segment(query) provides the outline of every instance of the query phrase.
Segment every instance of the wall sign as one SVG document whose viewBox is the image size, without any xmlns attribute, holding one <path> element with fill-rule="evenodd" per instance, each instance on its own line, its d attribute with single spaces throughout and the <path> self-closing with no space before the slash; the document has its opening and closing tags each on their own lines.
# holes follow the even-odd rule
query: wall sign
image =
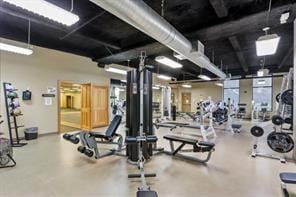
<svg viewBox="0 0 296 197">
<path fill-rule="evenodd" d="M 50 94 L 56 94 L 57 90 L 56 87 L 47 87 L 47 93 Z"/>
<path fill-rule="evenodd" d="M 55 94 L 42 94 L 42 97 L 47 97 L 51 98 L 55 97 Z"/>
</svg>

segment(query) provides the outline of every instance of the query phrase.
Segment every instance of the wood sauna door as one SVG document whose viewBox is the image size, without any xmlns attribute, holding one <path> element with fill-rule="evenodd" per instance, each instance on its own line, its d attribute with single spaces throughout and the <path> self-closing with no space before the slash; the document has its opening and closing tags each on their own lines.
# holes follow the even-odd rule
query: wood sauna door
<svg viewBox="0 0 296 197">
<path fill-rule="evenodd" d="M 91 97 L 92 99 L 91 90 L 91 84 L 82 84 L 81 87 L 81 128 L 82 130 L 86 130 L 90 131 L 92 129 L 91 114 Z"/>
<path fill-rule="evenodd" d="M 109 124 L 109 117 L 108 108 L 109 110 L 108 103 L 108 87 L 106 86 L 102 86 L 92 85 L 92 103 L 91 101 L 92 107 L 92 128 L 106 126 Z"/>
</svg>

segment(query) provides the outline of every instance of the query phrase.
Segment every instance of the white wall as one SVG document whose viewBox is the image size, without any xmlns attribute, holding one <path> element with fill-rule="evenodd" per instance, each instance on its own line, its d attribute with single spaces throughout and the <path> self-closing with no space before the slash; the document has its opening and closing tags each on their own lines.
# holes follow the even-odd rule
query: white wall
<svg viewBox="0 0 296 197">
<path fill-rule="evenodd" d="M 21 106 L 24 116 L 19 118 L 19 122 L 27 127 L 38 126 L 40 133 L 46 133 L 57 132 L 58 126 L 58 116 L 57 111 L 58 107 L 57 96 L 53 100 L 53 106 L 44 106 L 44 100 L 41 95 L 47 91 L 47 87 L 57 87 L 58 83 L 58 80 L 86 83 L 92 82 L 93 83 L 103 85 L 109 85 L 110 81 L 110 78 L 123 79 L 123 76 L 109 73 L 97 67 L 97 64 L 88 58 L 48 49 L 38 47 L 34 47 L 34 53 L 30 56 L 25 56 L 1 51 L 0 57 L 1 77 L 1 113 L 4 117 L 5 123 L 1 125 L 1 132 L 7 132 L 7 128 L 5 112 L 2 82 L 10 82 L 18 89 L 19 96 L 22 91 L 28 88 L 32 91 L 32 102 L 25 102 L 21 101 Z"/>
<path fill-rule="evenodd" d="M 181 110 L 182 108 L 182 100 L 181 102 L 183 92 L 191 92 L 191 111 L 194 112 L 195 112 L 197 107 L 196 103 L 202 100 L 206 100 L 210 96 L 214 102 L 216 102 L 222 100 L 223 95 L 223 90 L 221 87 L 217 86 L 216 86 L 214 82 L 202 82 L 204 83 L 199 83 L 193 84 L 193 88 L 181 88 L 180 86 L 178 93 L 178 109 Z"/>
</svg>

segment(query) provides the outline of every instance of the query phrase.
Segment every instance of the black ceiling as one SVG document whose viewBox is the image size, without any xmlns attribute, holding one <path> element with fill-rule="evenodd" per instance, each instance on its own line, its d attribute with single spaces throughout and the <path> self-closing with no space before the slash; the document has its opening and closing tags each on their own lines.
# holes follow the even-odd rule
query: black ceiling
<svg viewBox="0 0 296 197">
<path fill-rule="evenodd" d="M 216 65 L 220 66 L 222 61 L 224 71 L 233 75 L 241 75 L 254 74 L 260 68 L 260 64 L 265 61 L 265 67 L 269 68 L 273 73 L 287 71 L 289 67 L 293 65 L 293 21 L 296 15 L 296 0 L 273 0 L 269 19 L 270 33 L 277 33 L 281 38 L 277 54 L 264 58 L 256 56 L 255 41 L 259 36 L 263 35 L 262 28 L 266 26 L 266 19 L 269 0 L 164 0 L 164 18 L 189 39 L 193 42 L 199 40 L 205 45 L 205 53 Z M 109 63 L 119 63 L 127 66 L 127 60 L 130 60 L 130 65 L 135 67 L 138 63 L 138 57 L 141 50 L 145 50 L 148 55 L 147 63 L 155 65 L 155 72 L 170 75 L 180 80 L 185 79 L 195 79 L 200 72 L 200 68 L 186 60 L 181 63 L 185 66 L 180 70 L 172 70 L 160 65 L 154 61 L 154 56 L 161 55 L 172 56 L 172 51 L 141 32 L 90 2 L 85 0 L 74 0 L 74 12 L 81 18 L 78 23 L 70 27 L 66 27 L 40 17 L 0 1 L 0 37 L 26 42 L 27 40 L 28 19 L 31 19 L 31 43 L 43 47 L 55 49 L 88 57 L 102 65 Z M 162 9 L 160 0 L 144 0 L 147 4 L 160 14 Z M 69 10 L 71 6 L 71 0 L 47 0 L 65 9 Z M 280 24 L 280 17 L 283 12 L 290 10 L 290 18 L 286 24 Z"/>
</svg>

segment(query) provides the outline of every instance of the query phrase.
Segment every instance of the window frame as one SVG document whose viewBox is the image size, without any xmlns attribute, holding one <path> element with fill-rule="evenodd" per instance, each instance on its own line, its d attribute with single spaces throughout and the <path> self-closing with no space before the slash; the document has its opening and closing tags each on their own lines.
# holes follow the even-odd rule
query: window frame
<svg viewBox="0 0 296 197">
<path fill-rule="evenodd" d="M 229 87 L 225 88 L 224 85 L 224 81 L 223 84 L 223 100 L 225 103 L 225 89 L 238 89 L 239 94 L 238 97 L 238 103 L 237 104 L 241 103 L 240 102 L 240 89 L 241 81 L 238 79 L 234 79 L 233 82 L 234 80 L 238 81 L 238 87 Z"/>
<path fill-rule="evenodd" d="M 259 77 L 263 79 L 266 78 L 271 78 L 271 85 L 269 86 L 270 85 L 266 86 L 258 86 L 254 87 L 254 79 L 259 79 L 257 78 L 253 78 L 252 81 L 252 101 L 254 101 L 254 89 L 259 88 L 271 88 L 271 106 L 270 110 L 267 110 L 267 112 L 273 112 L 273 82 L 274 84 L 273 79 L 273 77 Z"/>
</svg>

